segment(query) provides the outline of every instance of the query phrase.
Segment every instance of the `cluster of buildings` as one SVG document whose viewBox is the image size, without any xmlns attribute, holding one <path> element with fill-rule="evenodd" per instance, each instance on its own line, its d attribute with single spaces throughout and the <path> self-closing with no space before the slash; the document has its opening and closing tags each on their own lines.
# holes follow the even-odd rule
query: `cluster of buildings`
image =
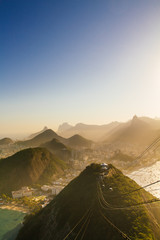
<svg viewBox="0 0 160 240">
<path fill-rule="evenodd" d="M 21 189 L 16 191 L 12 191 L 12 196 L 14 199 L 17 198 L 25 197 L 26 196 L 27 197 L 32 196 L 33 190 L 34 189 L 30 189 L 27 187 L 22 187 Z"/>
<path fill-rule="evenodd" d="M 55 195 L 59 194 L 59 192 L 63 189 L 65 185 L 56 184 L 58 185 L 53 184 L 55 185 L 42 185 L 41 188 L 42 191 L 45 192 L 45 195 Z M 14 199 L 17 198 L 25 197 L 29 197 L 33 195 L 35 191 L 36 190 L 25 186 L 20 189 L 16 191 L 12 191 L 12 196 Z M 43 195 L 43 193 L 39 194 L 42 195 Z"/>
<path fill-rule="evenodd" d="M 14 154 L 19 151 L 24 149 L 24 147 L 16 144 L 8 144 L 4 145 L 0 145 L 0 158 L 6 158 L 13 155 Z"/>
<path fill-rule="evenodd" d="M 60 191 L 65 187 L 63 186 L 57 186 L 43 185 L 41 188 L 41 190 L 46 192 L 51 191 L 52 196 L 53 195 L 56 195 L 60 193 Z"/>
<path fill-rule="evenodd" d="M 82 171 L 86 168 L 85 167 L 91 163 L 100 163 L 105 162 L 110 163 L 111 158 L 112 160 L 111 163 L 118 167 L 123 168 L 127 167 L 131 165 L 132 165 L 131 161 L 126 161 L 124 162 L 117 159 L 113 159 L 112 158 L 117 150 L 118 149 L 120 149 L 123 153 L 131 156 L 135 158 L 135 157 L 139 155 L 140 152 L 142 152 L 141 148 L 135 148 L 130 144 L 126 145 L 119 143 L 120 144 L 116 143 L 118 144 L 100 145 L 98 146 L 93 149 L 82 149 L 81 151 L 75 150 L 72 155 L 72 157 L 69 161 L 70 165 L 70 169 L 64 170 L 66 171 L 63 177 L 64 178 L 60 178 L 55 181 L 53 181 L 51 185 L 45 185 L 41 186 L 41 190 L 43 191 L 40 195 L 44 193 L 45 191 L 45 195 L 56 195 L 74 178 Z M 12 197 L 14 198 L 18 198 L 26 196 L 28 197 L 33 195 L 34 190 L 27 187 L 22 187 L 20 190 L 16 191 L 12 191 Z M 156 150 L 155 155 L 154 161 L 157 161 L 157 158 L 160 157 L 160 150 Z M 152 154 L 152 152 L 149 152 L 149 157 L 146 157 L 146 161 L 149 161 Z M 0 202 L 1 204 L 1 199 Z"/>
<path fill-rule="evenodd" d="M 0 205 L 4 204 L 3 203 L 3 199 L 1 197 L 0 199 Z"/>
</svg>

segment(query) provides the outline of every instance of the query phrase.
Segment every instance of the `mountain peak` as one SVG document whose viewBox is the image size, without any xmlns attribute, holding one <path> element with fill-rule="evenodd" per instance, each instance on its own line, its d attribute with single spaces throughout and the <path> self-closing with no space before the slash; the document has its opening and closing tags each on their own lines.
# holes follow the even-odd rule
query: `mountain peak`
<svg viewBox="0 0 160 240">
<path fill-rule="evenodd" d="M 66 131 L 71 128 L 72 128 L 72 125 L 71 125 L 66 122 L 62 123 L 64 124 L 59 125 L 58 129 L 58 133 L 60 133 Z"/>
<path fill-rule="evenodd" d="M 132 119 L 132 121 L 134 121 L 138 119 L 137 115 L 134 115 Z"/>
<path fill-rule="evenodd" d="M 52 129 L 48 129 L 35 136 L 31 139 L 24 141 L 20 141 L 16 143 L 19 144 L 30 147 L 37 147 L 44 143 L 48 141 L 50 141 L 54 138 L 60 138 Z"/>
<path fill-rule="evenodd" d="M 92 141 L 87 139 L 83 137 L 78 134 L 76 134 L 66 140 L 66 144 L 69 146 L 74 147 L 79 147 L 77 148 L 81 147 L 85 147 L 86 148 L 91 147 L 92 143 L 93 143 Z"/>
<path fill-rule="evenodd" d="M 138 123 L 143 123 L 143 121 L 139 119 L 136 115 L 134 115 L 131 121 L 131 125 L 134 125 Z"/>
<path fill-rule="evenodd" d="M 125 195 L 125 193 L 140 188 L 134 181 L 123 175 L 120 171 L 109 164 L 105 171 L 106 175 L 101 175 L 103 169 L 101 164 L 90 164 L 79 176 L 73 180 L 51 201 L 49 205 L 32 218 L 29 219 L 19 233 L 17 240 L 21 240 L 36 239 L 41 240 L 45 239 L 50 240 L 52 239 L 57 240 L 66 239 L 66 235 L 71 239 L 76 239 L 78 237 L 85 240 L 91 239 L 94 240 L 103 240 L 108 239 L 112 240 L 117 239 L 123 239 L 124 235 L 121 234 L 123 233 L 129 237 L 126 239 L 138 239 L 160 239 L 160 235 L 158 227 L 155 218 L 160 218 L 158 214 L 160 211 L 157 207 L 157 213 L 150 207 L 141 205 L 137 208 L 125 209 L 125 207 L 143 202 L 145 198 L 154 197 L 144 190 Z M 117 231 L 118 227 L 121 231 Z M 103 220 L 108 218 L 108 221 Z"/>
<path fill-rule="evenodd" d="M 46 127 L 45 125 L 44 127 L 41 131 L 34 133 L 29 136 L 29 139 L 31 139 L 42 133 L 48 129 L 47 125 Z"/>
<path fill-rule="evenodd" d="M 52 178 L 54 174 L 55 173 L 59 173 L 63 171 L 65 167 L 65 163 L 52 154 L 47 149 L 43 148 L 29 148 L 20 151 L 9 157 L 1 160 L 0 163 L 0 182 L 4 182 L 0 186 L 0 193 L 8 193 L 10 194 L 12 190 L 17 190 L 23 186 L 30 185 L 34 183 L 41 183 L 43 184 L 49 182 Z"/>
<path fill-rule="evenodd" d="M 138 128 L 136 127 L 141 128 L 148 128 L 149 126 L 150 125 L 146 122 L 142 120 L 135 115 L 132 119 L 131 122 L 131 126 L 133 127 L 135 127 Z"/>
</svg>

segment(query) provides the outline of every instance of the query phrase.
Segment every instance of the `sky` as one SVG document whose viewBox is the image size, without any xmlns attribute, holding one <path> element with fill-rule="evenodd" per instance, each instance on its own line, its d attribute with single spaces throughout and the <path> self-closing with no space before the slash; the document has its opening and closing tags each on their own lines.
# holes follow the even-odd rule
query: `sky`
<svg viewBox="0 0 160 240">
<path fill-rule="evenodd" d="M 39 0 L 0 0 L 0 135 L 26 134 L 38 131 L 45 126 L 57 130 L 59 124 L 67 122 L 73 125 L 80 122 L 88 124 L 104 124 L 113 121 L 126 121 L 134 115 L 153 117 L 160 117 L 160 110 L 159 106 L 160 98 L 159 90 L 160 86 L 160 0 L 154 0 Z"/>
</svg>

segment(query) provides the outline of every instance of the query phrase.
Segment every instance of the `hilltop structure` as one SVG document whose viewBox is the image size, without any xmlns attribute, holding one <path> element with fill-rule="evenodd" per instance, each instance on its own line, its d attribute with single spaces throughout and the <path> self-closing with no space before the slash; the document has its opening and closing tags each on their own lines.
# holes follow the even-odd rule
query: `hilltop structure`
<svg viewBox="0 0 160 240">
<path fill-rule="evenodd" d="M 155 198 L 143 189 L 139 190 L 139 186 L 132 180 L 125 176 L 117 169 L 111 165 L 103 166 L 99 164 L 91 164 L 76 178 L 72 181 L 58 194 L 54 200 L 36 215 L 27 219 L 23 227 L 20 231 L 16 239 L 17 240 L 26 240 L 30 239 L 37 240 L 63 240 L 68 239 L 99 240 L 119 240 L 123 239 L 134 240 L 142 240 L 160 239 L 159 222 L 160 224 L 160 213 L 158 199 Z"/>
</svg>

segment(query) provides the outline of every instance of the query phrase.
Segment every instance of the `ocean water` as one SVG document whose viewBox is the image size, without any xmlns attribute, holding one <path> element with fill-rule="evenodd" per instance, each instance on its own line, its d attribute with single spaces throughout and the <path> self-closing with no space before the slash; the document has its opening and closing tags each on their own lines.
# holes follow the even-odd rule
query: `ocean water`
<svg viewBox="0 0 160 240">
<path fill-rule="evenodd" d="M 21 226 L 21 222 L 22 222 L 25 215 L 26 214 L 21 212 L 10 210 L 4 209 L 0 209 L 0 240 L 10 240 L 14 239 L 18 231 Z"/>
<path fill-rule="evenodd" d="M 156 163 L 148 167 L 145 167 L 133 172 L 130 174 L 128 174 L 129 177 L 135 181 L 141 186 L 145 186 L 152 183 L 156 182 L 160 180 L 160 161 L 157 161 Z M 150 192 L 150 193 L 158 198 L 160 198 L 160 182 L 159 182 L 155 184 L 145 188 L 146 191 Z"/>
</svg>

